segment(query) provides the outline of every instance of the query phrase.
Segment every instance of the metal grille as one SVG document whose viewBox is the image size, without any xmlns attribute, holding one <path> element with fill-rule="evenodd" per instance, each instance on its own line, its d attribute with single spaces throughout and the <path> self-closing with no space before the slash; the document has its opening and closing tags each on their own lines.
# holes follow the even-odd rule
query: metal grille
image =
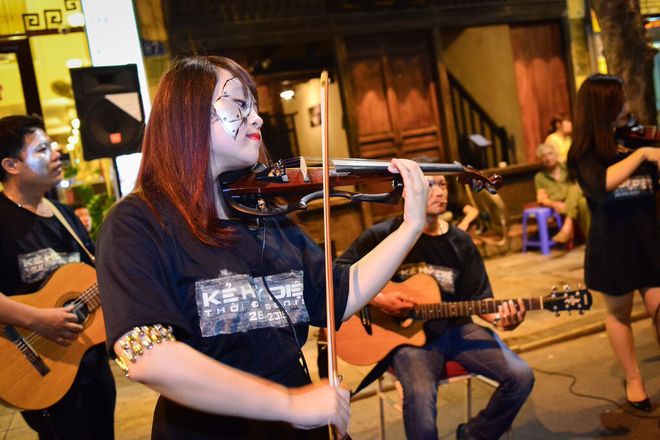
<svg viewBox="0 0 660 440">
<path fill-rule="evenodd" d="M 174 0 L 169 2 L 172 18 L 176 21 L 191 22 L 198 21 L 224 23 L 249 23 L 308 17 L 319 17 L 331 15 L 340 15 L 363 12 L 394 10 L 445 9 L 468 8 L 488 6 L 497 6 L 511 8 L 523 8 L 528 5 L 551 4 L 560 0 L 377 0 L 221 0 Z M 648 3 L 660 2 L 656 0 Z"/>
<path fill-rule="evenodd" d="M 325 15 L 325 0 L 225 0 L 221 1 L 211 0 L 176 0 L 171 2 L 173 18 L 185 21 L 192 20 L 215 21 L 221 23 L 235 23 L 258 22 L 287 18 L 303 17 Z"/>
</svg>

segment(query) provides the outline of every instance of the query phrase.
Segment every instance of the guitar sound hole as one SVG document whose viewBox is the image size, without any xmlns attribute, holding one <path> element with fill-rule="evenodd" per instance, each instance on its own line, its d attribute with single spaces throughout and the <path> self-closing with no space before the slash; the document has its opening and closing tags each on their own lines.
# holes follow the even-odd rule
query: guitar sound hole
<svg viewBox="0 0 660 440">
<path fill-rule="evenodd" d="M 88 319 L 90 312 L 86 304 L 77 304 L 78 298 L 73 298 L 73 299 L 66 301 L 63 306 L 65 307 L 72 304 L 74 305 L 74 309 L 72 311 L 77 317 L 77 324 L 84 324 L 87 319 Z"/>
</svg>

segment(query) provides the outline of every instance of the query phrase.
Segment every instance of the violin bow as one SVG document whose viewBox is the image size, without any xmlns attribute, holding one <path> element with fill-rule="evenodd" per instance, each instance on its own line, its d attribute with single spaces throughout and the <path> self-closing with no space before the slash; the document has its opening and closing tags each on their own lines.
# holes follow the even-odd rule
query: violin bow
<svg viewBox="0 0 660 440">
<path fill-rule="evenodd" d="M 327 354 L 328 358 L 328 372 L 329 384 L 333 387 L 338 388 L 341 382 L 337 372 L 336 339 L 333 272 L 333 267 L 330 228 L 330 181 L 329 172 L 330 168 L 328 134 L 328 114 L 329 80 L 328 73 L 325 69 L 321 74 L 320 83 L 321 132 L 322 162 L 323 173 L 322 177 L 323 187 L 323 215 L 324 237 L 325 269 L 326 297 Z M 334 440 L 339 437 L 334 427 L 330 425 L 330 439 Z"/>
</svg>

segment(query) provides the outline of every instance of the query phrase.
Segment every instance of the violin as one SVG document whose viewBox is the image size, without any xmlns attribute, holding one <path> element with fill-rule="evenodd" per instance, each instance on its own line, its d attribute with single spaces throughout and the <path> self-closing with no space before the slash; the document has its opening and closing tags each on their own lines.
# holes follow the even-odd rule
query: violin
<svg viewBox="0 0 660 440">
<path fill-rule="evenodd" d="M 300 210 L 306 210 L 310 201 L 323 198 L 323 171 L 320 160 L 299 157 L 275 162 L 268 165 L 257 163 L 254 167 L 242 170 L 225 172 L 218 177 L 219 190 L 224 199 L 239 217 L 264 217 L 281 215 Z M 395 204 L 399 202 L 403 189 L 402 176 L 388 171 L 389 161 L 350 158 L 330 160 L 330 197 L 339 197 L 354 201 Z M 484 189 L 494 195 L 502 185 L 502 176 L 495 174 L 488 178 L 472 167 L 455 162 L 450 164 L 444 163 L 419 163 L 421 170 L 427 175 L 457 175 L 460 183 L 469 185 L 475 193 Z M 335 187 L 384 182 L 392 182 L 392 189 L 389 193 L 369 194 L 335 190 Z"/>
<path fill-rule="evenodd" d="M 635 119 L 634 116 L 630 115 L 625 126 L 615 128 L 615 138 L 618 144 L 628 150 L 632 150 L 646 146 L 652 146 L 656 147 L 660 146 L 660 128 L 656 126 L 644 125 Z"/>
</svg>

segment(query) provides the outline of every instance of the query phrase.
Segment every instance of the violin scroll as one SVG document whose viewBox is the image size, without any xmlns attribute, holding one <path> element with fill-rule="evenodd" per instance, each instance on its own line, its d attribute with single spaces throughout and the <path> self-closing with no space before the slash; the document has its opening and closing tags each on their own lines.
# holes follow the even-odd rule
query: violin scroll
<svg viewBox="0 0 660 440">
<path fill-rule="evenodd" d="M 465 173 L 458 176 L 457 179 L 462 184 L 468 185 L 473 192 L 479 192 L 485 188 L 490 194 L 496 194 L 503 184 L 503 180 L 502 176 L 498 174 L 494 174 L 489 177 L 487 177 L 470 165 L 464 167 Z"/>
</svg>

